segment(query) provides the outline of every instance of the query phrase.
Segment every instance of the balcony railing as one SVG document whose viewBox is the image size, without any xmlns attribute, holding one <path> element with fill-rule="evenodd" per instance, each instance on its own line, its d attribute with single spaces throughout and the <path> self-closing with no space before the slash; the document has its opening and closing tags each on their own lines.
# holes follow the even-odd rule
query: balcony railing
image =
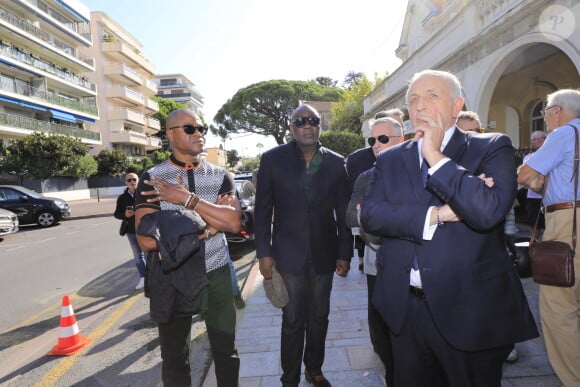
<svg viewBox="0 0 580 387">
<path fill-rule="evenodd" d="M 98 114 L 98 110 L 96 105 L 89 105 L 54 94 L 43 89 L 39 89 L 26 84 L 16 83 L 11 79 L 0 77 L 0 90 L 1 90 L 26 96 L 32 99 L 39 100 L 75 110 L 81 112 L 87 113 L 97 117 Z"/>
<path fill-rule="evenodd" d="M 61 51 L 82 61 L 86 62 L 86 58 L 77 55 L 74 48 L 67 45 L 51 34 L 47 33 L 30 22 L 12 13 L 4 8 L 0 7 L 0 19 L 1 19 L 30 34 L 45 42 L 50 44 Z"/>
<path fill-rule="evenodd" d="M 59 22 L 65 27 L 70 30 L 76 33 L 82 34 L 86 32 L 85 30 L 88 25 L 87 23 L 79 24 L 72 22 L 53 10 L 48 8 L 45 4 L 41 2 L 28 0 L 23 0 L 42 11 L 49 16 L 53 18 Z M 84 37 L 91 42 L 90 34 L 89 37 Z"/>
<path fill-rule="evenodd" d="M 94 132 L 82 129 L 50 122 L 46 121 L 42 121 L 27 117 L 12 114 L 0 113 L 0 125 L 13 127 L 23 129 L 38 131 L 60 135 L 64 135 L 72 137 L 77 137 L 81 139 L 86 139 L 101 142 L 101 134 L 98 132 Z"/>
<path fill-rule="evenodd" d="M 84 87 L 89 90 L 95 91 L 96 89 L 95 85 L 90 83 L 86 78 L 73 73 L 69 70 L 57 67 L 58 66 L 38 57 L 35 55 L 25 52 L 21 49 L 13 47 L 5 42 L 0 41 L 0 54 L 11 58 L 49 73 L 78 86 Z"/>
</svg>

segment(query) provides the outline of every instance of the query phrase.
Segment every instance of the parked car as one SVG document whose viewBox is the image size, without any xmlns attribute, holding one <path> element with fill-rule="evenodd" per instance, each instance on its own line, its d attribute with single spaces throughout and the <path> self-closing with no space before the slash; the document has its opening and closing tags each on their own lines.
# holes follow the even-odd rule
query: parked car
<svg viewBox="0 0 580 387">
<path fill-rule="evenodd" d="M 236 234 L 230 233 L 226 233 L 226 238 L 229 243 L 240 243 L 254 240 L 254 234 L 253 230 L 255 190 L 251 182 L 247 180 L 237 180 L 236 178 L 235 183 L 237 196 L 240 202 L 242 211 L 242 228 L 240 232 Z"/>
<path fill-rule="evenodd" d="M 10 211 L 0 208 L 0 235 L 5 235 L 15 233 L 19 230 L 19 221 L 17 215 Z"/>
<path fill-rule="evenodd" d="M 65 201 L 61 199 L 47 197 L 30 189 L 21 186 L 11 185 L 0 185 L 0 208 L 6 209 L 16 214 L 20 225 L 29 224 L 37 224 L 42 227 L 49 227 L 54 225 L 63 219 L 69 218 L 71 214 L 70 205 Z"/>
</svg>

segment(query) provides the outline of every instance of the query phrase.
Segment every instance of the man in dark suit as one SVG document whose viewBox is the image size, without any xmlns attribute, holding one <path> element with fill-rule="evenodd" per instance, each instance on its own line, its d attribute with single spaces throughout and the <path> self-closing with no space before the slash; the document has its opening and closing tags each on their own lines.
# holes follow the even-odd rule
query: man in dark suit
<svg viewBox="0 0 580 387">
<path fill-rule="evenodd" d="M 254 213 L 255 241 L 260 270 L 265 279 L 271 279 L 274 265 L 283 278 L 289 295 L 289 303 L 283 308 L 281 338 L 281 360 L 283 372 L 281 379 L 283 386 L 299 386 L 302 360 L 304 356 L 305 379 L 316 386 L 331 386 L 321 371 L 324 359 L 331 291 L 334 271 L 340 276 L 346 276 L 349 270 L 351 253 L 351 234 L 346 225 L 345 217 L 349 194 L 343 157 L 321 146 L 319 141 L 320 129 L 320 114 L 313 108 L 304 103 L 292 113 L 290 129 L 294 139 L 288 143 L 277 147 L 262 155 L 258 176 L 258 184 Z"/>
<path fill-rule="evenodd" d="M 427 70 L 416 74 L 411 81 L 406 97 L 415 138 L 381 153 L 377 159 L 373 184 L 363 204 L 361 222 L 367 232 L 385 237 L 377 256 L 378 274 L 372 301 L 390 327 L 395 368 L 393 385 L 406 387 L 445 386 L 500 386 L 503 361 L 514 343 L 537 337 L 538 333 L 520 282 L 506 251 L 502 223 L 513 203 L 516 192 L 516 178 L 512 147 L 509 137 L 502 134 L 479 134 L 462 131 L 455 126 L 456 118 L 464 103 L 459 82 L 454 75 L 440 71 Z"/>
</svg>

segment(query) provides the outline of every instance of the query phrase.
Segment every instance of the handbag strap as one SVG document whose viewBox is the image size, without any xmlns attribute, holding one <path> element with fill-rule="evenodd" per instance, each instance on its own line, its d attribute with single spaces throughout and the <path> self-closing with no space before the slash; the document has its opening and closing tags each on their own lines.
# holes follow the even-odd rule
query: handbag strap
<svg viewBox="0 0 580 387">
<path fill-rule="evenodd" d="M 574 189 L 573 215 L 572 246 L 572 250 L 575 252 L 577 240 L 577 224 L 576 207 L 578 186 L 579 164 L 580 158 L 579 145 L 578 128 L 571 124 L 567 124 L 574 128 L 575 140 L 575 146 L 574 165 L 573 169 Z M 538 212 L 534 226 L 531 233 L 530 246 L 536 241 L 537 229 L 540 213 Z M 545 191 L 547 186 L 547 176 L 546 178 L 546 182 L 544 185 L 542 195 L 542 205 L 543 203 L 543 199 L 545 195 Z"/>
</svg>

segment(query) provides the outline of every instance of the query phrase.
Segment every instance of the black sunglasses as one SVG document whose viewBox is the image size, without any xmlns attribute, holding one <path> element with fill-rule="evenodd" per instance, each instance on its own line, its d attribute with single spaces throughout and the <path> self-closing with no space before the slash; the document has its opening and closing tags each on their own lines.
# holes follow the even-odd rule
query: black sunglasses
<svg viewBox="0 0 580 387">
<path fill-rule="evenodd" d="M 184 132 L 189 135 L 193 135 L 197 130 L 201 135 L 205 135 L 207 132 L 207 127 L 201 126 L 196 126 L 188 124 L 184 125 L 181 125 L 168 128 L 170 130 L 178 128 L 183 128 Z"/>
<path fill-rule="evenodd" d="M 135 178 L 130 178 L 126 179 L 126 182 L 135 182 L 138 180 Z"/>
<path fill-rule="evenodd" d="M 317 117 L 300 117 L 293 121 L 293 126 L 297 128 L 301 128 L 305 127 L 307 123 L 311 126 L 318 126 L 320 123 L 320 119 Z"/>
<path fill-rule="evenodd" d="M 367 141 L 368 141 L 368 143 L 371 147 L 374 146 L 377 140 L 381 143 L 383 144 L 387 144 L 389 142 L 390 138 L 388 135 L 380 135 L 377 137 L 369 137 Z M 394 137 L 401 137 L 399 136 L 391 136 Z"/>
</svg>

